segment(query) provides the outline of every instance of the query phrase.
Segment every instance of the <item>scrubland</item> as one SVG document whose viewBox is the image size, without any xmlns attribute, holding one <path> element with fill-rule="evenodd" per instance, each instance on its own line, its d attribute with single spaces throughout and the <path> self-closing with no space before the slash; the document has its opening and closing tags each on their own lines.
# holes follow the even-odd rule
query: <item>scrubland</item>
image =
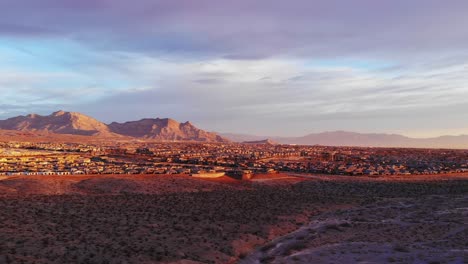
<svg viewBox="0 0 468 264">
<path fill-rule="evenodd" d="M 468 180 L 464 177 L 403 180 L 387 180 L 366 178 L 328 177 L 310 179 L 286 178 L 275 176 L 275 180 L 265 181 L 266 176 L 260 177 L 261 181 L 238 181 L 227 178 L 212 180 L 193 179 L 187 176 L 113 176 L 21 177 L 0 179 L 0 208 L 0 263 L 263 263 L 337 263 L 366 261 L 401 262 L 417 260 L 442 262 L 446 259 L 459 262 L 467 251 L 466 236 Z"/>
</svg>

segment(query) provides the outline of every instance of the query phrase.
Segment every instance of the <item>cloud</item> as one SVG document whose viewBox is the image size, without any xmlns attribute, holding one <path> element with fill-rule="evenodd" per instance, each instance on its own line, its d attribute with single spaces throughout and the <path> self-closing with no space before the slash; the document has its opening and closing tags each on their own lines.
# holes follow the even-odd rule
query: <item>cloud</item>
<svg viewBox="0 0 468 264">
<path fill-rule="evenodd" d="M 254 59 L 278 56 L 305 56 L 316 57 L 370 55 L 377 56 L 398 56 L 402 59 L 409 55 L 425 55 L 431 52 L 452 52 L 456 50 L 466 50 L 468 33 L 463 27 L 468 21 L 466 14 L 468 7 L 466 1 L 452 1 L 448 3 L 433 0 L 380 2 L 363 0 L 349 2 L 337 1 L 314 1 L 298 0 L 293 2 L 261 0 L 255 2 L 244 0 L 227 2 L 214 0 L 186 1 L 164 1 L 142 0 L 134 2 L 120 0 L 108 1 L 66 1 L 44 0 L 39 5 L 22 0 L 0 2 L 0 25 L 5 24 L 10 26 L 0 28 L 0 35 L 29 33 L 54 32 L 55 36 L 69 38 L 99 49 L 160 54 L 183 54 L 198 57 L 216 56 L 231 59 Z"/>
<path fill-rule="evenodd" d="M 466 118 L 459 114 L 467 111 L 468 95 L 467 83 L 468 33 L 464 26 L 468 23 L 468 2 L 459 0 L 445 2 L 433 0 L 406 1 L 336 0 L 311 1 L 307 0 L 286 1 L 266 0 L 249 1 L 183 0 L 169 1 L 147 0 L 132 1 L 120 0 L 44 0 L 40 1 L 6 0 L 0 2 L 0 90 L 3 94 L 0 103 L 6 105 L 0 116 L 7 117 L 22 110 L 48 112 L 57 107 L 88 113 L 106 122 L 131 120 L 138 117 L 167 116 L 182 120 L 192 120 L 211 130 L 246 132 L 283 135 L 335 129 L 358 130 L 364 131 L 414 129 L 430 122 L 434 130 L 438 125 L 429 118 L 435 116 L 446 126 L 455 127 Z"/>
<path fill-rule="evenodd" d="M 104 97 L 81 108 L 105 121 L 123 121 L 146 117 L 172 117 L 182 121 L 191 120 L 211 130 L 229 131 L 284 135 L 304 131 L 339 129 L 347 129 L 369 131 L 386 129 L 397 130 L 400 126 L 411 127 L 427 123 L 429 117 L 444 118 L 445 115 L 452 115 L 448 124 L 454 126 L 461 117 L 462 109 L 467 110 L 468 90 L 464 87 L 466 63 L 449 68 L 443 67 L 426 71 L 415 71 L 410 75 L 398 75 L 383 73 L 378 70 L 369 70 L 341 67 L 305 67 L 306 62 L 299 60 L 277 60 L 273 59 L 232 61 L 223 59 L 202 63 L 173 63 L 149 58 L 143 59 L 137 55 L 129 66 L 136 78 L 146 79 L 146 83 L 142 88 L 129 90 Z M 398 72 L 407 72 L 401 68 Z"/>
</svg>

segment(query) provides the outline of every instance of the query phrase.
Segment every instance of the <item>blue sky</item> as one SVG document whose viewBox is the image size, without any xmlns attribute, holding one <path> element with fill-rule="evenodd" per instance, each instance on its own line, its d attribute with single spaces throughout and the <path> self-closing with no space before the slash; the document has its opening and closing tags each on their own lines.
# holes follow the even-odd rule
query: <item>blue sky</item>
<svg viewBox="0 0 468 264">
<path fill-rule="evenodd" d="M 435 136 L 445 134 L 468 134 L 468 31 L 464 25 L 468 24 L 468 2 L 459 0 L 443 1 L 373 1 L 369 0 L 343 1 L 287 1 L 264 0 L 252 1 L 178 0 L 174 1 L 46 0 L 35 2 L 23 0 L 2 0 L 0 7 L 0 118 L 31 113 L 48 114 L 59 109 L 82 112 L 105 122 L 134 120 L 145 117 L 171 117 L 181 121 L 189 120 L 202 128 L 213 131 L 286 136 L 333 130 L 397 133 L 418 137 Z"/>
</svg>

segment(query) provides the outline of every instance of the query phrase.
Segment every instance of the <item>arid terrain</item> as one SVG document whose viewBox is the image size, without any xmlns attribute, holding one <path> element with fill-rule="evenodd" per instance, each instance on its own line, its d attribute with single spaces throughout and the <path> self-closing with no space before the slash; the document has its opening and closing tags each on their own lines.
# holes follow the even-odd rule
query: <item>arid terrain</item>
<svg viewBox="0 0 468 264">
<path fill-rule="evenodd" d="M 418 197 L 405 197 L 383 198 L 376 202 L 355 207 L 350 209 L 340 210 L 322 214 L 313 218 L 309 223 L 293 233 L 275 240 L 260 248 L 239 263 L 466 263 L 468 259 L 468 244 L 466 239 L 468 232 L 466 225 L 468 218 L 468 195 L 457 195 L 451 196 L 435 194 Z"/>
<path fill-rule="evenodd" d="M 37 138 L 44 134 L 48 135 L 48 139 L 61 140 L 66 135 L 71 139 L 89 140 L 104 139 L 110 140 L 115 139 L 123 140 L 136 139 L 179 141 L 226 142 L 230 141 L 214 133 L 205 131 L 197 128 L 189 122 L 180 123 L 170 118 L 149 118 L 121 123 L 114 122 L 108 125 L 101 122 L 89 116 L 76 112 L 68 112 L 60 110 L 46 116 L 35 114 L 29 114 L 25 116 L 17 116 L 4 120 L 0 120 L 0 130 L 6 130 L 6 132 L 0 131 L 0 135 L 9 131 L 14 131 L 29 132 Z M 86 136 L 84 138 L 70 136 Z"/>
<path fill-rule="evenodd" d="M 341 176 L 319 176 L 309 179 L 276 175 L 270 179 L 263 174 L 248 181 L 238 181 L 227 177 L 205 180 L 179 175 L 136 175 L 132 176 L 33 176 L 3 177 L 0 181 L 1 204 L 0 219 L 0 263 L 271 263 L 355 263 L 359 262 L 376 263 L 388 262 L 411 263 L 463 263 L 467 248 L 466 236 L 468 180 L 466 176 L 414 177 L 410 180 L 395 177 L 391 179 Z"/>
</svg>

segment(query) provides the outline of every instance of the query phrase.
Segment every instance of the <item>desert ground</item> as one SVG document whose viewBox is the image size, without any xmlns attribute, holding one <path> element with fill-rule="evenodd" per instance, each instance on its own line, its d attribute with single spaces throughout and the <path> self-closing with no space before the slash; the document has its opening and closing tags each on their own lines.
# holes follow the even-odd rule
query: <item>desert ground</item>
<svg viewBox="0 0 468 264">
<path fill-rule="evenodd" d="M 277 175 L 259 175 L 250 181 L 240 181 L 225 177 L 218 179 L 198 179 L 181 175 L 31 176 L 3 177 L 0 181 L 0 263 L 462 263 L 467 261 L 468 238 L 468 176 L 462 175 L 420 176 L 375 178 L 342 176 L 294 177 L 284 174 Z"/>
</svg>

